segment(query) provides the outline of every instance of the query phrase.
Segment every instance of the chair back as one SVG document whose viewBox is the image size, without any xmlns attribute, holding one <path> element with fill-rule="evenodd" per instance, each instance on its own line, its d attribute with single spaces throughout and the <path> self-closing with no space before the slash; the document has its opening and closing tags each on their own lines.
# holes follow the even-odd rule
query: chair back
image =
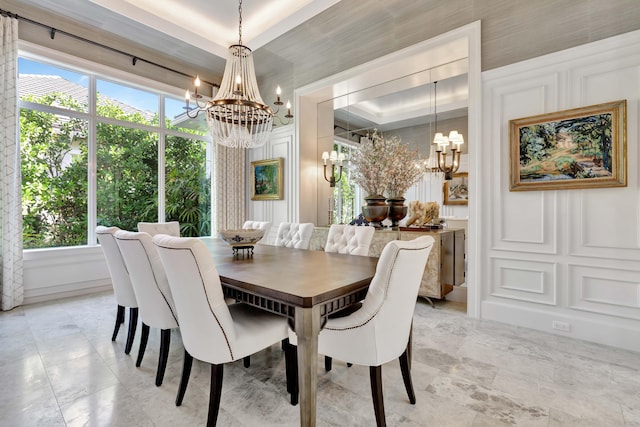
<svg viewBox="0 0 640 427">
<path fill-rule="evenodd" d="M 129 274 L 122 255 L 118 247 L 114 237 L 115 233 L 120 230 L 118 227 L 110 227 L 98 226 L 96 229 L 96 234 L 103 251 L 111 278 L 117 304 L 125 307 L 136 308 L 138 305 Z"/>
<path fill-rule="evenodd" d="M 147 233 L 151 236 L 158 234 L 165 234 L 177 237 L 181 236 L 180 235 L 180 225 L 178 221 L 172 221 L 163 223 L 155 222 L 138 222 L 138 231 Z"/>
<path fill-rule="evenodd" d="M 328 234 L 327 241 L 325 245 L 325 252 L 334 252 L 338 253 L 364 256 L 368 256 L 371 243 L 375 232 L 375 228 L 370 226 L 354 226 L 348 225 L 334 224 L 330 226 Z"/>
<path fill-rule="evenodd" d="M 419 288 L 429 254 L 434 244 L 434 239 L 430 236 L 423 236 L 411 241 L 390 241 L 384 248 L 380 256 L 375 273 L 361 308 L 348 316 L 329 320 L 319 336 L 319 352 L 366 366 L 379 366 L 399 357 L 406 349 Z"/>
<path fill-rule="evenodd" d="M 264 234 L 262 239 L 258 242 L 266 242 L 270 228 L 272 223 L 268 221 L 258 221 L 246 220 L 241 228 L 246 229 L 259 229 L 264 230 Z"/>
<path fill-rule="evenodd" d="M 275 246 L 281 246 L 300 249 L 309 249 L 311 237 L 315 226 L 311 223 L 294 223 L 282 222 L 279 226 L 275 242 Z"/>
<path fill-rule="evenodd" d="M 151 236 L 144 232 L 133 232 L 120 230 L 115 233 L 115 240 L 122 254 L 129 273 L 138 304 L 142 321 L 149 326 L 162 329 L 169 329 L 179 327 L 174 303 L 165 271 L 156 248 L 152 242 Z"/>
<path fill-rule="evenodd" d="M 153 239 L 165 269 L 177 311 L 183 343 L 187 351 L 197 359 L 211 363 L 220 364 L 235 360 L 232 347 L 236 340 L 236 332 L 229 310 L 225 301 L 218 273 L 211 255 L 203 242 L 196 238 L 184 238 L 165 235 L 155 235 Z"/>
<path fill-rule="evenodd" d="M 392 241 L 385 246 L 377 264 L 376 272 L 363 303 L 362 309 L 371 314 L 375 313 L 373 320 L 376 326 L 379 356 L 383 360 L 387 359 L 392 360 L 398 357 L 404 350 L 408 340 L 419 289 L 424 272 L 428 257 L 434 244 L 434 239 L 430 236 L 423 236 L 410 241 Z"/>
</svg>

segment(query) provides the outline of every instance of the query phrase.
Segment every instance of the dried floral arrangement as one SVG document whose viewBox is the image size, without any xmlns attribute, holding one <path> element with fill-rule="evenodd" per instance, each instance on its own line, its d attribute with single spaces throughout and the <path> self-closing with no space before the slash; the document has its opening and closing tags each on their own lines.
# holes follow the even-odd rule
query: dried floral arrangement
<svg viewBox="0 0 640 427">
<path fill-rule="evenodd" d="M 389 198 L 395 198 L 402 197 L 406 191 L 422 177 L 423 173 L 420 168 L 414 167 L 419 155 L 418 151 L 411 149 L 396 136 L 385 138 L 383 134 L 375 130 L 363 140 L 359 149 L 352 155 L 351 160 L 354 170 L 352 175 L 353 179 L 365 192 L 368 196 L 385 196 Z"/>
</svg>

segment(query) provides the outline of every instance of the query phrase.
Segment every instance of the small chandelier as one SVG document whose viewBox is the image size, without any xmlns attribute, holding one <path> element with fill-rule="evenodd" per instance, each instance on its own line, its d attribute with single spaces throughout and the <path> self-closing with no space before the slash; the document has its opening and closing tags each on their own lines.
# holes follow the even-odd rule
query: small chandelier
<svg viewBox="0 0 640 427">
<path fill-rule="evenodd" d="M 198 76 L 194 82 L 195 90 L 192 95 L 188 90 L 185 95 L 187 116 L 194 119 L 201 111 L 205 112 L 206 121 L 210 132 L 214 141 L 222 145 L 235 148 L 251 148 L 263 146 L 269 139 L 273 124 L 278 110 L 274 113 L 269 106 L 265 105 L 259 93 L 251 49 L 242 44 L 242 0 L 239 0 L 239 43 L 229 46 L 227 61 L 221 85 L 214 98 L 202 106 L 199 101 L 203 96 L 197 93 L 200 82 Z M 290 101 L 287 104 L 286 123 L 280 120 L 282 124 L 287 124 L 292 117 Z M 281 90 L 279 85 L 276 92 L 277 96 L 275 103 L 279 108 L 283 103 L 280 99 Z M 190 108 L 191 97 L 195 98 L 197 108 Z"/>
<path fill-rule="evenodd" d="M 451 180 L 453 177 L 453 173 L 457 172 L 460 166 L 461 145 L 464 144 L 464 140 L 463 135 L 454 130 L 450 132 L 448 137 L 437 131 L 437 80 L 434 83 L 434 105 L 435 127 L 435 133 L 433 143 L 437 145 L 436 154 L 437 152 L 437 169 L 444 173 L 445 180 Z M 452 145 L 451 152 L 451 163 L 447 167 L 447 148 L 450 144 Z"/>
</svg>

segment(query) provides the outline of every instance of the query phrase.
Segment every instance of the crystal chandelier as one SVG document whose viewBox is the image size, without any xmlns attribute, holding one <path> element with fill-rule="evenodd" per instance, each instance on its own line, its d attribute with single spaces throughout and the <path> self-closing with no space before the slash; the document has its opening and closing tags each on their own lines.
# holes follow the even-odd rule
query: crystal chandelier
<svg viewBox="0 0 640 427">
<path fill-rule="evenodd" d="M 195 91 L 192 95 L 188 90 L 185 95 L 187 116 L 194 119 L 201 112 L 205 112 L 206 122 L 214 142 L 226 146 L 236 148 L 251 148 L 263 146 L 269 139 L 273 124 L 274 118 L 278 111 L 274 112 L 263 102 L 258 88 L 251 49 L 242 44 L 242 0 L 239 0 L 239 43 L 229 47 L 225 70 L 221 84 L 214 98 L 201 106 L 199 100 L 203 97 L 197 93 L 200 82 L 199 77 L 194 81 Z M 291 104 L 287 102 L 286 124 L 293 117 L 291 113 Z M 274 104 L 279 107 L 283 104 L 280 99 L 280 86 L 276 90 L 277 98 Z M 197 108 L 190 108 L 190 101 L 191 97 L 195 98 Z"/>
<path fill-rule="evenodd" d="M 450 180 L 453 178 L 453 174 L 459 169 L 460 165 L 461 145 L 464 144 L 464 140 L 463 135 L 454 130 L 450 132 L 448 137 L 437 131 L 437 80 L 434 83 L 434 99 L 435 133 L 433 143 L 437 145 L 436 154 L 437 152 L 437 168 L 444 173 L 445 180 Z M 451 163 L 447 167 L 447 148 L 451 143 Z"/>
</svg>

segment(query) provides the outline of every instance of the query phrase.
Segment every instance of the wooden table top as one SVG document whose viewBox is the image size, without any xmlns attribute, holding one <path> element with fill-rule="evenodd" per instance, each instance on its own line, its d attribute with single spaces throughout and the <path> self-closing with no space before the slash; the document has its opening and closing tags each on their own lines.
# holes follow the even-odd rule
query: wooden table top
<svg viewBox="0 0 640 427">
<path fill-rule="evenodd" d="M 201 238 L 212 254 L 222 282 L 229 286 L 237 286 L 243 290 L 266 296 L 297 307 L 309 307 L 329 301 L 335 298 L 368 286 L 375 273 L 378 258 L 329 253 L 318 251 L 295 249 L 260 244 L 256 245 L 252 257 L 240 251 L 237 257 L 233 255 L 231 246 L 216 238 Z"/>
</svg>

